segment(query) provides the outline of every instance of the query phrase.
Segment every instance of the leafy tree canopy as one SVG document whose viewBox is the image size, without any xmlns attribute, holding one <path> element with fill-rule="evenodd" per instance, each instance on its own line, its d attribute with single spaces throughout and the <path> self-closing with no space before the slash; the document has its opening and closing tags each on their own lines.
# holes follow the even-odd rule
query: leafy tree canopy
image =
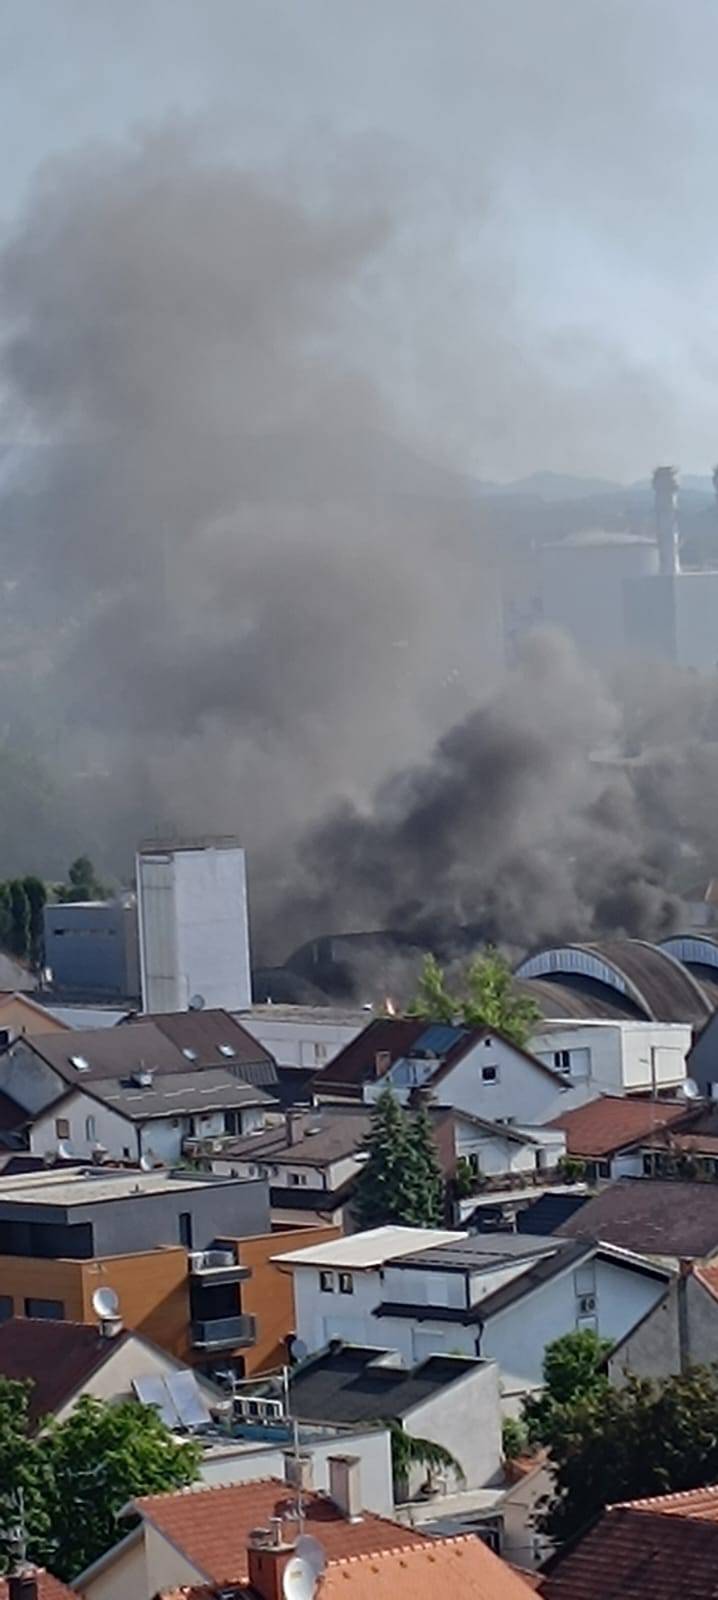
<svg viewBox="0 0 718 1600">
<path fill-rule="evenodd" d="M 111 890 L 97 877 L 94 866 L 89 857 L 82 855 L 73 861 L 68 870 L 68 883 L 55 886 L 55 895 L 60 902 L 77 902 L 85 900 L 104 900 L 110 898 Z"/>
<path fill-rule="evenodd" d="M 469 1026 L 487 1026 L 497 1030 L 520 1046 L 525 1045 L 541 1015 L 538 1006 L 528 998 L 515 993 L 513 976 L 508 961 L 494 948 L 489 946 L 471 960 L 461 976 L 459 987 L 453 991 L 447 986 L 446 975 L 434 956 L 429 954 L 424 963 L 416 997 L 409 1007 L 409 1014 L 447 1022 L 458 1018 Z"/>
<path fill-rule="evenodd" d="M 387 1087 L 380 1094 L 372 1115 L 372 1124 L 367 1146 L 368 1158 L 362 1170 L 355 1194 L 355 1212 L 361 1227 L 368 1228 L 392 1223 L 417 1226 L 434 1226 L 441 1223 L 443 1215 L 443 1184 L 434 1148 L 429 1120 L 425 1112 L 412 1116 L 405 1112 L 391 1089 Z"/>
<path fill-rule="evenodd" d="M 542 1520 L 542 1528 L 554 1539 L 561 1542 L 582 1532 L 608 1503 L 680 1491 L 718 1482 L 718 1374 L 714 1368 L 694 1368 L 686 1373 L 658 1381 L 630 1377 L 624 1387 L 615 1390 L 608 1385 L 554 1411 L 548 1443 L 554 1468 L 554 1495 Z"/>
<path fill-rule="evenodd" d="M 602 1340 L 593 1330 L 573 1330 L 550 1343 L 546 1348 L 543 1360 L 544 1389 L 539 1395 L 526 1399 L 523 1410 L 531 1441 L 550 1445 L 557 1420 L 563 1408 L 571 1406 L 580 1400 L 603 1393 L 609 1385 L 605 1369 L 605 1358 L 611 1347 L 610 1341 Z"/>
<path fill-rule="evenodd" d="M 50 1424 L 41 1434 L 31 1433 L 28 1420 L 28 1399 L 31 1386 L 0 1378 L 0 1558 L 6 1566 L 9 1547 L 8 1533 L 17 1518 L 17 1492 L 22 1489 L 28 1556 L 67 1581 L 118 1540 L 123 1528 L 117 1521 L 119 1511 L 135 1496 L 169 1490 L 192 1482 L 197 1475 L 201 1448 L 193 1442 L 176 1442 L 154 1410 L 133 1401 L 114 1405 L 84 1396 L 66 1421 Z"/>
</svg>

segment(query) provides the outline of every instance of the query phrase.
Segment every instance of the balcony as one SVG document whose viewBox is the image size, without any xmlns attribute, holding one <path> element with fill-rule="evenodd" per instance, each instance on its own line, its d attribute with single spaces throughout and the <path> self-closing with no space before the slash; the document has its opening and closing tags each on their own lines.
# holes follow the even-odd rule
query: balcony
<svg viewBox="0 0 718 1600">
<path fill-rule="evenodd" d="M 251 1275 L 251 1269 L 237 1261 L 232 1250 L 216 1248 L 189 1252 L 189 1276 L 207 1285 L 239 1283 L 248 1279 Z"/>
<path fill-rule="evenodd" d="M 195 1349 L 217 1350 L 252 1346 L 256 1341 L 256 1320 L 252 1315 L 240 1314 L 235 1316 L 223 1317 L 191 1322 L 191 1343 Z"/>
</svg>

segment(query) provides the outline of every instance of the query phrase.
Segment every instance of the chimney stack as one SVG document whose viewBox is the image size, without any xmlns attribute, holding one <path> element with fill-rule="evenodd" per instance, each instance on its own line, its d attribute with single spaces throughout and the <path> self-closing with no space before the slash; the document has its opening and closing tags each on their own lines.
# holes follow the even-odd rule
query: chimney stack
<svg viewBox="0 0 718 1600">
<path fill-rule="evenodd" d="M 8 1600 L 38 1600 L 38 1569 L 27 1563 L 17 1563 L 7 1576 Z"/>
<path fill-rule="evenodd" d="M 678 479 L 676 468 L 667 466 L 655 468 L 652 480 L 653 485 L 657 539 L 659 556 L 659 568 L 662 575 L 674 575 L 680 572 L 678 528 L 677 519 Z"/>
<path fill-rule="evenodd" d="M 284 1451 L 284 1476 L 287 1486 L 299 1491 L 310 1491 L 313 1487 L 313 1461 L 311 1453 L 306 1451 Z"/>
<path fill-rule="evenodd" d="M 361 1475 L 361 1458 L 356 1456 L 333 1455 L 328 1457 L 329 1475 L 329 1494 L 337 1508 L 348 1521 L 353 1522 L 361 1520 L 362 1512 Z"/>
<path fill-rule="evenodd" d="M 248 1560 L 248 1585 L 263 1600 L 283 1600 L 283 1580 L 285 1569 L 294 1552 L 296 1541 L 296 1531 L 290 1533 L 289 1526 L 281 1517 L 270 1518 L 270 1527 L 254 1529 L 249 1533 L 247 1550 Z M 293 1524 L 294 1529 L 298 1530 L 298 1524 Z"/>
<path fill-rule="evenodd" d="M 286 1112 L 286 1133 L 288 1146 L 292 1147 L 298 1143 L 301 1136 L 301 1114 L 292 1110 Z"/>
</svg>

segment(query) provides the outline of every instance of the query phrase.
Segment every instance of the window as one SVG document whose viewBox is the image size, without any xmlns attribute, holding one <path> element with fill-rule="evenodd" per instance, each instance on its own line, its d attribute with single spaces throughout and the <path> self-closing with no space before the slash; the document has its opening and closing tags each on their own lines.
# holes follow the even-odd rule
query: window
<svg viewBox="0 0 718 1600">
<path fill-rule="evenodd" d="M 14 1313 L 14 1302 L 12 1296 L 4 1295 L 0 1295 L 0 1322 L 11 1319 Z"/>
<path fill-rule="evenodd" d="M 69 1119 L 65 1118 L 55 1118 L 55 1134 L 58 1139 L 68 1139 L 70 1135 L 70 1126 Z"/>
<path fill-rule="evenodd" d="M 319 1275 L 319 1283 L 320 1291 L 326 1293 L 333 1293 L 335 1289 L 335 1276 L 332 1271 L 322 1270 Z"/>
<path fill-rule="evenodd" d="M 480 1174 L 480 1156 L 478 1152 L 472 1151 L 465 1158 L 472 1175 L 477 1176 Z"/>
<path fill-rule="evenodd" d="M 0 1049 L 5 1049 L 11 1044 L 11 1030 L 6 1028 L 4 1029 L 0 1029 Z"/>
<path fill-rule="evenodd" d="M 488 1065 L 481 1068 L 482 1081 L 486 1083 L 497 1083 L 499 1075 L 497 1065 Z"/>
<path fill-rule="evenodd" d="M 349 1272 L 339 1272 L 339 1292 L 342 1294 L 353 1294 L 353 1275 Z"/>
<path fill-rule="evenodd" d="M 306 1173 L 289 1172 L 288 1177 L 288 1184 L 291 1186 L 306 1186 L 308 1181 Z"/>
<path fill-rule="evenodd" d="M 566 1074 L 570 1073 L 571 1067 L 571 1055 L 569 1050 L 565 1049 L 553 1052 L 553 1063 L 556 1070 Z"/>
<path fill-rule="evenodd" d="M 327 1047 L 325 1043 L 321 1042 L 315 1042 L 314 1047 L 314 1058 L 316 1062 L 324 1062 L 327 1057 Z"/>
<path fill-rule="evenodd" d="M 218 1052 L 225 1058 L 230 1059 L 236 1057 L 236 1051 L 234 1047 L 226 1043 L 222 1043 L 218 1045 Z"/>
<path fill-rule="evenodd" d="M 85 1137 L 88 1142 L 94 1142 L 97 1136 L 96 1131 L 96 1120 L 94 1115 L 88 1115 L 85 1122 Z"/>
<path fill-rule="evenodd" d="M 180 1243 L 188 1250 L 192 1248 L 193 1235 L 192 1234 L 192 1217 L 191 1213 L 180 1213 L 178 1219 Z"/>
<path fill-rule="evenodd" d="M 123 1147 L 123 1158 L 130 1160 L 131 1158 L 131 1154 L 130 1147 Z"/>
<path fill-rule="evenodd" d="M 78 1054 L 79 1055 L 71 1055 L 69 1058 L 71 1064 L 78 1072 L 85 1072 L 90 1070 L 90 1065 L 86 1058 Z"/>
<path fill-rule="evenodd" d="M 62 1301 L 52 1299 L 26 1298 L 24 1302 L 25 1317 L 38 1318 L 48 1320 L 64 1320 L 65 1314 L 65 1307 Z"/>
</svg>

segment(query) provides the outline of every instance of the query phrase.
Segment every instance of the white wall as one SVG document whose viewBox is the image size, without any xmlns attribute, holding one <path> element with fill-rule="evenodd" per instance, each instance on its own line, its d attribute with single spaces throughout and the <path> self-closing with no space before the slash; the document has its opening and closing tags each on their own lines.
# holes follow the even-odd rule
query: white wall
<svg viewBox="0 0 718 1600">
<path fill-rule="evenodd" d="M 488 1362 L 454 1384 L 444 1387 L 433 1397 L 420 1406 L 415 1407 L 404 1420 L 405 1432 L 416 1437 L 428 1439 L 447 1448 L 459 1462 L 463 1469 L 468 1489 L 483 1487 L 502 1477 L 501 1412 L 497 1363 Z M 426 1475 L 422 1468 L 421 1477 Z"/>
<path fill-rule="evenodd" d="M 241 848 L 206 848 L 140 853 L 137 858 L 138 899 L 143 1007 L 145 1011 L 185 1010 L 193 994 L 202 994 L 207 1007 L 243 1008 L 251 1004 L 251 989 L 245 856 Z"/>
<path fill-rule="evenodd" d="M 392 1517 L 394 1509 L 390 1438 L 387 1428 L 378 1428 L 347 1434 L 340 1434 L 310 1445 L 313 1467 L 313 1487 L 321 1491 L 329 1491 L 329 1456 L 348 1453 L 360 1457 L 362 1502 L 365 1509 L 380 1515 Z M 218 1447 L 204 1453 L 200 1471 L 203 1482 L 211 1485 L 253 1481 L 271 1476 L 284 1479 L 284 1459 L 283 1446 L 258 1446 L 252 1449 L 238 1450 L 236 1446 Z"/>
<path fill-rule="evenodd" d="M 557 1023 L 538 1027 L 531 1041 L 531 1048 L 547 1065 L 554 1066 L 554 1054 L 568 1050 L 571 1059 L 569 1082 L 582 1083 L 588 1078 L 592 1090 L 617 1094 L 653 1087 L 651 1056 L 652 1047 L 656 1086 L 662 1088 L 678 1085 L 685 1076 L 685 1061 L 692 1042 L 692 1031 L 689 1025 L 599 1021 L 585 1024 Z"/>
<path fill-rule="evenodd" d="M 331 1009 L 327 1008 L 326 1018 L 318 1015 L 299 1019 L 271 1016 L 271 1007 L 238 1011 L 235 1018 L 272 1054 L 279 1065 L 291 1065 L 319 1070 L 328 1063 L 367 1026 L 368 1016 L 355 1023 L 342 1023 L 333 1018 Z"/>
<path fill-rule="evenodd" d="M 569 1269 L 488 1321 L 481 1337 L 481 1354 L 494 1357 L 500 1364 L 503 1396 L 509 1410 L 520 1395 L 541 1385 L 543 1353 L 547 1344 L 579 1326 L 577 1284 L 588 1280 L 575 1276 L 583 1267 Z M 617 1343 L 665 1293 L 665 1281 L 601 1259 L 595 1259 L 596 1332 Z"/>
<path fill-rule="evenodd" d="M 382 1323 L 373 1321 L 372 1313 L 384 1295 L 379 1270 L 357 1271 L 353 1272 L 353 1293 L 349 1295 L 321 1292 L 319 1270 L 313 1267 L 300 1266 L 293 1268 L 297 1336 L 308 1345 L 309 1352 L 323 1348 L 331 1338 L 343 1338 L 350 1342 L 375 1343 L 382 1346 L 388 1344 L 381 1332 Z M 373 1327 L 376 1331 L 374 1337 L 368 1337 L 368 1332 Z"/>
<path fill-rule="evenodd" d="M 138 1131 L 129 1120 L 122 1117 L 113 1109 L 76 1090 L 72 1096 L 38 1116 L 30 1130 L 30 1151 L 43 1156 L 48 1151 L 56 1150 L 61 1138 L 68 1143 L 73 1155 L 89 1159 L 95 1146 L 102 1144 L 114 1158 L 122 1159 L 127 1151 L 130 1159 L 138 1159 Z M 58 1135 L 55 1125 L 58 1118 L 69 1122 L 69 1134 Z M 88 1118 L 94 1118 L 94 1131 L 88 1131 Z"/>
<path fill-rule="evenodd" d="M 99 1369 L 83 1382 L 81 1391 L 55 1412 L 58 1421 L 64 1420 L 74 1409 L 81 1394 L 107 1401 L 118 1402 L 134 1397 L 132 1379 L 146 1375 L 158 1375 L 163 1377 L 185 1369 L 162 1350 L 147 1343 L 142 1339 L 131 1336 L 117 1344 L 110 1356 Z M 211 1385 L 207 1385 L 206 1394 L 208 1402 L 217 1398 L 217 1392 Z M 197 1382 L 203 1388 L 203 1377 L 197 1372 Z"/>
</svg>

